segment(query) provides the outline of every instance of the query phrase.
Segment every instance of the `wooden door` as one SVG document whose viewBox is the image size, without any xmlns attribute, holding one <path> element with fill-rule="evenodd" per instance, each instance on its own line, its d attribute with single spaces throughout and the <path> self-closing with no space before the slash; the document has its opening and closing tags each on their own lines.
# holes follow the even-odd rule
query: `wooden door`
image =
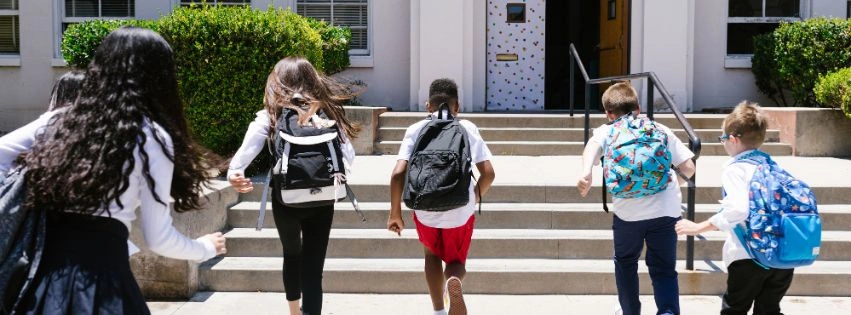
<svg viewBox="0 0 851 315">
<path fill-rule="evenodd" d="M 600 63 L 599 68 L 599 77 L 603 77 L 628 74 L 629 70 L 627 66 L 629 13 L 628 0 L 600 0 L 600 33 L 599 56 Z"/>
</svg>

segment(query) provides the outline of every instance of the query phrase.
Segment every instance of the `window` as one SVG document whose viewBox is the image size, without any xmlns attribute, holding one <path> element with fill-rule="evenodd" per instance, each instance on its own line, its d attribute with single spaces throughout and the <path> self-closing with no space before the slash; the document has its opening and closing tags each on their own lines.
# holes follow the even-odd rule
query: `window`
<svg viewBox="0 0 851 315">
<path fill-rule="evenodd" d="M 802 0 L 728 0 L 729 8 L 727 22 L 727 55 L 753 55 L 753 36 L 770 32 L 777 28 L 781 22 L 794 22 L 802 19 Z"/>
<path fill-rule="evenodd" d="M 135 0 L 64 0 L 60 10 L 61 24 L 58 30 L 56 49 L 56 56 L 62 57 L 59 48 L 61 46 L 62 34 L 71 24 L 73 24 L 95 19 L 126 19 L 135 17 Z"/>
<path fill-rule="evenodd" d="M 250 5 L 251 0 L 207 0 L 206 3 L 212 5 L 232 6 L 241 5 Z M 180 0 L 180 7 L 187 7 L 194 3 L 195 4 L 201 4 L 203 1 Z"/>
<path fill-rule="evenodd" d="M 16 55 L 20 53 L 20 42 L 18 0 L 0 0 L 0 54 L 14 54 Z"/>
<path fill-rule="evenodd" d="M 525 3 L 508 3 L 506 7 L 507 11 L 507 23 L 526 23 L 526 12 Z"/>
<path fill-rule="evenodd" d="M 368 29 L 368 0 L 296 0 L 297 13 L 304 16 L 326 21 L 335 26 L 341 26 L 350 27 L 352 34 L 352 39 L 350 43 L 350 55 L 369 55 L 370 51 L 368 38 L 369 34 Z"/>
</svg>

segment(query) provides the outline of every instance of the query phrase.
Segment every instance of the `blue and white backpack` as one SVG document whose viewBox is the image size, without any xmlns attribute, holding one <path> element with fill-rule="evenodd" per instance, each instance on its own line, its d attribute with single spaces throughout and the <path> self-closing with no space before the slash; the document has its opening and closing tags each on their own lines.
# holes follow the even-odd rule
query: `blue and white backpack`
<svg viewBox="0 0 851 315">
<path fill-rule="evenodd" d="M 756 165 L 756 169 L 749 183 L 749 215 L 746 221 L 736 226 L 734 230 L 739 239 L 751 257 L 764 267 L 783 269 L 788 269 L 812 264 L 819 256 L 821 237 L 821 219 L 818 213 L 815 196 L 807 184 L 791 175 L 777 164 L 764 152 L 755 150 L 739 158 L 736 161 Z"/>
<path fill-rule="evenodd" d="M 604 145 L 603 166 L 604 184 L 607 191 L 617 198 L 637 198 L 656 194 L 665 190 L 671 180 L 669 172 L 672 158 L 668 146 L 668 135 L 651 120 L 637 118 L 630 114 L 611 122 L 612 127 Z"/>
</svg>

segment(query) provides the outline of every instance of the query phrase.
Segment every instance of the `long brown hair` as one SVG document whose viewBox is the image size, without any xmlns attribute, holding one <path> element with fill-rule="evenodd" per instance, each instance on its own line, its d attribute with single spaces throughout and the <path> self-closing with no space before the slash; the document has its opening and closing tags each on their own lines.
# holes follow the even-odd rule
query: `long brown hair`
<svg viewBox="0 0 851 315">
<path fill-rule="evenodd" d="M 355 96 L 349 92 L 345 85 L 319 73 L 308 60 L 302 57 L 286 57 L 278 62 L 268 77 L 264 95 L 264 104 L 271 120 L 273 130 L 284 108 L 291 109 L 299 113 L 299 123 L 304 125 L 310 117 L 321 109 L 329 118 L 336 121 L 339 127 L 349 139 L 355 139 L 361 127 L 349 121 L 346 117 L 343 104 Z M 300 105 L 293 102 L 294 94 L 301 94 L 306 102 Z"/>
</svg>

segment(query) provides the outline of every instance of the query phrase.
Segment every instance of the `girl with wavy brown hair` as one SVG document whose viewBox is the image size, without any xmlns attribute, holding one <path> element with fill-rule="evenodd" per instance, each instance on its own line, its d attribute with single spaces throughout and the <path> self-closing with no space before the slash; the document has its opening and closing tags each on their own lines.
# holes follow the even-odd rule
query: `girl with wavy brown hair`
<svg viewBox="0 0 851 315">
<path fill-rule="evenodd" d="M 282 130 L 289 117 L 297 117 L 297 125 L 313 125 L 337 128 L 344 163 L 348 166 L 352 164 L 355 153 L 350 140 L 356 137 L 359 128 L 347 119 L 342 105 L 353 97 L 344 85 L 319 73 L 310 62 L 301 57 L 287 57 L 277 63 L 267 79 L 264 97 L 265 109 L 258 112 L 254 121 L 250 123 L 242 145 L 231 160 L 228 176 L 231 185 L 242 194 L 253 190 L 253 183 L 244 176 L 245 169 L 262 149 L 266 141 L 274 139 L 276 133 Z M 322 303 L 322 275 L 334 210 L 334 204 L 317 206 L 297 207 L 285 204 L 278 198 L 272 198 L 273 216 L 283 248 L 283 281 L 290 314 L 320 314 Z M 273 179 L 272 186 L 277 187 L 282 185 Z"/>
</svg>

